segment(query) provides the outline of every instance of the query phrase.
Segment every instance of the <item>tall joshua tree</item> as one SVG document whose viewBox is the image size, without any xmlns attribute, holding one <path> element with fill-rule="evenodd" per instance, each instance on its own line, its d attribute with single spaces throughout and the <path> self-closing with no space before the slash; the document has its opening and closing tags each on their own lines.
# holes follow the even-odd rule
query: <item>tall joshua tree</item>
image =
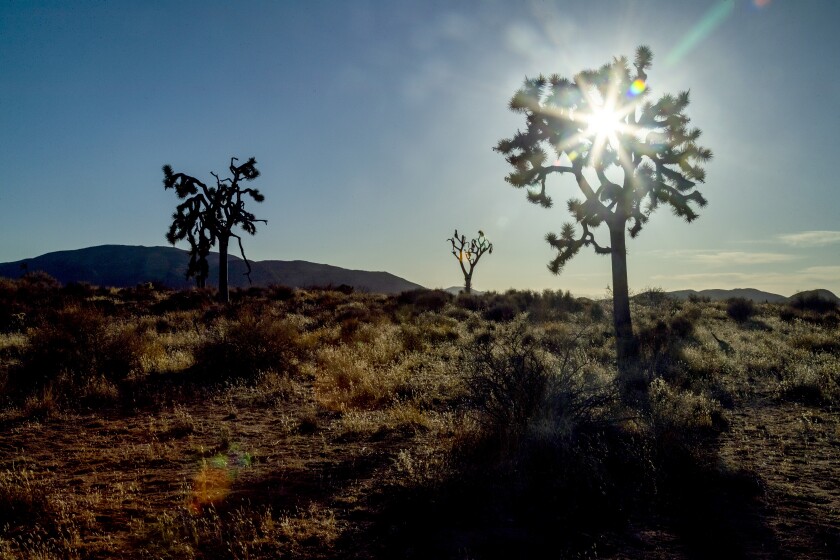
<svg viewBox="0 0 840 560">
<path fill-rule="evenodd" d="M 252 235 L 256 234 L 256 222 L 268 223 L 246 210 L 244 196 L 248 196 L 257 202 L 262 202 L 265 198 L 256 188 L 243 188 L 240 182 L 253 180 L 259 176 L 255 159 L 251 158 L 242 165 L 236 165 L 238 158 L 231 158 L 229 169 L 232 177 L 222 179 L 215 173 L 211 172 L 216 181 L 216 186 L 209 186 L 195 178 L 182 173 L 175 173 L 169 164 L 163 166 L 165 189 L 174 188 L 178 196 L 183 202 L 178 205 L 166 238 L 173 245 L 180 240 L 187 239 L 190 244 L 190 261 L 187 272 L 187 277 L 195 276 L 199 287 L 203 287 L 209 272 L 207 261 L 211 246 L 219 245 L 219 298 L 224 302 L 229 302 L 228 275 L 228 251 L 230 239 L 235 238 L 238 242 L 241 255 L 246 264 L 249 281 L 251 268 L 243 249 L 241 236 L 234 232 L 235 226 Z"/>
<path fill-rule="evenodd" d="M 471 294 L 472 277 L 475 267 L 482 255 L 489 252 L 492 255 L 493 245 L 484 236 L 483 231 L 479 230 L 479 236 L 470 240 L 469 243 L 464 235 L 459 236 L 457 229 L 455 229 L 453 237 L 447 240 L 451 242 L 452 248 L 452 253 L 459 262 L 462 271 L 464 275 L 465 285 L 464 293 Z"/>
<path fill-rule="evenodd" d="M 556 75 L 527 79 L 508 104 L 510 109 L 525 116 L 525 130 L 518 130 L 512 138 L 501 140 L 494 149 L 504 155 L 513 168 L 505 180 L 516 188 L 527 187 L 527 200 L 547 208 L 552 207 L 552 198 L 547 194 L 546 182 L 549 175 L 571 175 L 582 197 L 569 199 L 566 206 L 574 221 L 565 223 L 559 235 L 550 232 L 545 239 L 558 253 L 548 266 L 556 275 L 583 246 L 592 247 L 597 254 L 611 255 L 617 357 L 621 366 L 636 354 L 629 305 L 627 271 L 626 232 L 633 238 L 638 235 L 654 210 L 661 204 L 668 205 L 676 215 L 690 222 L 699 216 L 691 206 L 705 207 L 706 200 L 695 187 L 706 179 L 703 164 L 711 159 L 713 152 L 697 144 L 702 131 L 689 127 L 685 110 L 689 103 L 689 91 L 664 95 L 655 102 L 647 100 L 651 92 L 647 80 L 653 56 L 648 47 L 639 46 L 632 67 L 625 57 L 616 58 L 599 69 L 581 71 L 570 80 Z M 609 234 L 609 244 L 599 244 L 592 229 L 605 224 Z"/>
</svg>

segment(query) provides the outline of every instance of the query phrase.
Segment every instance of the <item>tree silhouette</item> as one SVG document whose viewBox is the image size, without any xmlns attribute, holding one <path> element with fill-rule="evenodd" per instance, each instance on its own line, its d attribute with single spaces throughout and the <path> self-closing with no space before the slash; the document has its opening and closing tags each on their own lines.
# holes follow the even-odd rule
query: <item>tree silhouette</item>
<svg viewBox="0 0 840 560">
<path fill-rule="evenodd" d="M 494 149 L 503 154 L 514 168 L 505 179 L 516 188 L 526 187 L 528 200 L 547 208 L 552 206 L 552 199 L 546 192 L 546 178 L 553 173 L 573 176 L 584 199 L 571 198 L 566 205 L 574 220 L 563 225 L 560 235 L 549 233 L 545 239 L 558 253 L 548 266 L 555 275 L 583 246 L 591 246 L 597 254 L 611 254 L 615 333 L 619 364 L 626 364 L 635 352 L 628 293 L 625 227 L 632 238 L 637 236 L 653 211 L 661 204 L 668 204 L 674 213 L 689 222 L 698 216 L 690 205 L 705 206 L 706 200 L 694 187 L 706 179 L 702 164 L 712 159 L 711 151 L 696 144 L 702 132 L 696 128 L 688 128 L 689 119 L 684 112 L 689 103 L 689 91 L 663 96 L 654 103 L 646 100 L 650 93 L 646 70 L 650 68 L 653 55 L 647 46 L 639 46 L 636 52 L 632 73 L 627 57 L 618 58 L 596 70 L 584 70 L 569 80 L 556 75 L 527 79 L 508 104 L 511 110 L 525 115 L 526 129 L 500 141 Z M 609 234 L 609 245 L 597 243 L 592 229 L 606 223 Z"/>
<path fill-rule="evenodd" d="M 452 238 L 446 239 L 452 243 L 452 253 L 458 261 L 464 275 L 465 283 L 465 293 L 471 294 L 472 277 L 474 269 L 482 255 L 488 252 L 492 255 L 493 245 L 484 236 L 484 234 L 480 229 L 478 238 L 473 238 L 467 244 L 467 238 L 463 235 L 459 236 L 457 229 L 456 229 Z M 468 269 L 465 265 L 465 261 L 469 267 Z"/>
<path fill-rule="evenodd" d="M 178 196 L 183 202 L 178 205 L 166 238 L 173 245 L 178 241 L 186 239 L 190 245 L 190 259 L 186 277 L 195 276 L 198 287 L 203 287 L 209 272 L 207 260 L 210 250 L 218 241 L 219 249 L 219 298 L 225 302 L 229 302 L 228 277 L 228 248 L 231 237 L 237 239 L 242 257 L 246 264 L 248 277 L 250 282 L 251 266 L 245 255 L 241 237 L 233 231 L 236 226 L 253 236 L 256 231 L 255 223 L 268 221 L 259 219 L 245 209 L 244 195 L 250 196 L 255 202 L 262 202 L 265 198 L 256 188 L 241 188 L 240 181 L 251 181 L 259 176 L 255 159 L 251 158 L 242 165 L 236 166 L 237 158 L 231 158 L 229 169 L 232 177 L 223 179 L 211 171 L 217 186 L 208 186 L 194 177 L 181 173 L 174 173 L 170 165 L 163 165 L 165 189 L 174 188 Z"/>
</svg>

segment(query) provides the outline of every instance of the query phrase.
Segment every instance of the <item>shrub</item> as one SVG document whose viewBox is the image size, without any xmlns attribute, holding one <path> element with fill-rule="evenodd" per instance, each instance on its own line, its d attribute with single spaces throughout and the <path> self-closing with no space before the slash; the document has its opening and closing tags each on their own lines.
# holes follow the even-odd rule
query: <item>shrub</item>
<svg viewBox="0 0 840 560">
<path fill-rule="evenodd" d="M 484 309 L 486 303 L 485 298 L 471 294 L 462 293 L 457 296 L 456 305 L 464 309 L 471 311 L 478 311 Z"/>
<path fill-rule="evenodd" d="M 79 392 L 95 378 L 100 376 L 110 381 L 118 381 L 141 368 L 148 334 L 121 323 L 107 321 L 103 314 L 96 308 L 74 306 L 59 311 L 53 318 L 33 331 L 21 366 L 10 372 L 9 380 L 12 390 L 23 396 L 56 383 L 61 386 L 61 392 Z"/>
<path fill-rule="evenodd" d="M 493 431 L 501 430 L 515 432 L 521 431 L 535 414 L 545 399 L 549 376 L 549 369 L 542 357 L 534 337 L 526 332 L 524 325 L 520 322 L 512 329 L 503 332 L 495 337 L 489 333 L 480 334 L 464 356 L 466 368 L 470 374 L 471 400 L 480 412 L 481 420 Z"/>
<path fill-rule="evenodd" d="M 67 284 L 60 290 L 62 294 L 78 299 L 85 299 L 91 297 L 95 294 L 96 288 L 86 282 L 71 282 Z"/>
<path fill-rule="evenodd" d="M 689 315 L 681 314 L 672 318 L 670 322 L 670 328 L 672 333 L 676 336 L 681 338 L 685 338 L 691 335 L 694 330 L 694 322 Z"/>
<path fill-rule="evenodd" d="M 606 313 L 603 306 L 598 302 L 592 302 L 589 308 L 589 315 L 591 320 L 595 322 L 600 322 L 604 320 L 606 316 Z"/>
<path fill-rule="evenodd" d="M 317 365 L 314 384 L 316 397 L 321 406 L 333 410 L 364 409 L 372 410 L 393 403 L 405 394 L 410 374 L 397 365 L 404 353 L 405 335 L 409 331 L 408 326 L 385 325 L 378 327 L 366 324 L 362 329 L 368 331 L 364 336 L 370 340 L 364 344 L 347 344 L 321 347 L 314 358 Z M 419 331 L 414 331 L 417 338 L 414 342 L 422 346 Z"/>
<path fill-rule="evenodd" d="M 294 298 L 295 292 L 293 288 L 287 286 L 281 285 L 271 285 L 269 288 L 269 295 L 270 299 L 277 301 L 286 301 Z"/>
<path fill-rule="evenodd" d="M 795 401 L 813 405 L 828 404 L 840 402 L 840 358 L 835 354 L 819 353 L 812 354 L 806 359 L 798 361 L 784 371 L 777 390 L 777 397 L 782 400 Z"/>
<path fill-rule="evenodd" d="M 206 341 L 197 348 L 195 354 L 195 368 L 204 374 L 208 380 L 241 379 L 255 381 L 260 373 L 270 371 L 289 374 L 297 373 L 301 359 L 307 355 L 309 349 L 297 326 L 290 322 L 266 315 L 266 311 L 247 309 L 240 312 L 238 317 L 220 320 L 211 331 Z"/>
<path fill-rule="evenodd" d="M 820 314 L 832 312 L 838 309 L 837 303 L 827 298 L 822 297 L 818 292 L 811 292 L 797 295 L 789 304 L 791 308 L 801 311 L 809 311 Z"/>
<path fill-rule="evenodd" d="M 649 395 L 654 426 L 658 432 L 670 439 L 685 440 L 689 441 L 704 435 L 711 434 L 724 428 L 726 423 L 722 415 L 722 410 L 718 402 L 705 396 L 688 391 L 682 391 L 671 386 L 664 379 L 658 378 L 651 383 L 649 390 Z"/>
<path fill-rule="evenodd" d="M 403 305 L 412 305 L 417 313 L 421 313 L 426 311 L 437 312 L 441 311 L 448 303 L 455 299 L 455 296 L 442 290 L 431 290 L 420 289 L 403 292 L 397 296 L 397 303 Z"/>
<path fill-rule="evenodd" d="M 746 322 L 756 314 L 756 307 L 752 300 L 750 300 L 743 298 L 730 298 L 727 302 L 726 312 L 728 316 L 738 323 Z"/>
<path fill-rule="evenodd" d="M 544 330 L 529 328 L 524 315 L 511 323 L 498 327 L 493 333 L 483 332 L 462 353 L 462 362 L 469 378 L 471 401 L 478 411 L 480 420 L 490 435 L 500 436 L 504 440 L 515 440 L 527 432 L 557 435 L 558 431 L 568 433 L 591 419 L 594 412 L 608 403 L 614 397 L 612 384 L 598 381 L 592 370 L 585 375 L 584 368 L 590 367 L 583 349 L 586 343 L 581 334 L 557 329 Z"/>
<path fill-rule="evenodd" d="M 504 301 L 494 304 L 484 312 L 484 318 L 487 320 L 497 322 L 507 322 L 513 320 L 517 315 L 520 310 L 511 303 Z"/>
<path fill-rule="evenodd" d="M 652 287 L 647 289 L 633 298 L 639 304 L 649 307 L 659 308 L 673 300 L 661 287 Z"/>
<path fill-rule="evenodd" d="M 31 526 L 38 524 L 45 528 L 52 526 L 53 507 L 48 498 L 47 488 L 45 483 L 37 478 L 31 471 L 6 471 L 0 472 L 0 526 L 8 530 L 9 526 L 21 525 L 25 524 Z"/>
<path fill-rule="evenodd" d="M 210 289 L 189 289 L 171 293 L 168 297 L 154 304 L 151 309 L 154 313 L 161 314 L 173 311 L 204 310 L 211 306 L 214 300 L 213 293 Z"/>
</svg>

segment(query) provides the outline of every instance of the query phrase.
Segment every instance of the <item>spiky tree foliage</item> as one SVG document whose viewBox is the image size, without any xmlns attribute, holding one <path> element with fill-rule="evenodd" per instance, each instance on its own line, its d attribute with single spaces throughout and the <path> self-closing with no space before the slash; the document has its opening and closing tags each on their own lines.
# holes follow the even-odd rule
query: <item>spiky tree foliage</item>
<svg viewBox="0 0 840 560">
<path fill-rule="evenodd" d="M 241 236 L 233 231 L 237 226 L 250 235 L 255 235 L 257 222 L 267 223 L 245 209 L 245 195 L 260 203 L 265 199 L 258 189 L 241 187 L 240 181 L 251 181 L 259 176 L 255 159 L 251 158 L 242 165 L 236 165 L 238 158 L 231 158 L 229 169 L 232 177 L 222 179 L 215 173 L 211 172 L 216 181 L 216 186 L 209 186 L 195 178 L 182 173 L 175 173 L 169 164 L 163 166 L 165 189 L 174 188 L 179 199 L 184 201 L 177 206 L 166 238 L 172 244 L 185 239 L 190 243 L 190 260 L 186 277 L 195 276 L 198 286 L 203 287 L 209 271 L 207 260 L 211 247 L 219 244 L 219 298 L 225 302 L 229 302 L 228 277 L 228 250 L 230 238 L 234 238 L 238 241 L 240 252 L 247 268 L 246 274 L 250 280 L 251 266 L 244 253 Z"/>
<path fill-rule="evenodd" d="M 465 285 L 465 293 L 471 293 L 472 277 L 475 267 L 482 255 L 486 253 L 492 254 L 493 246 L 485 237 L 483 231 L 478 231 L 479 236 L 468 241 L 465 235 L 459 236 L 457 229 L 456 229 L 452 238 L 446 239 L 452 244 L 452 253 L 458 261 L 461 269 L 464 275 Z"/>
<path fill-rule="evenodd" d="M 545 239 L 558 253 L 548 266 L 556 275 L 582 247 L 592 247 L 597 254 L 611 254 L 613 280 L 614 320 L 619 361 L 624 363 L 635 351 L 629 305 L 625 240 L 625 232 L 636 238 L 652 213 L 659 205 L 668 205 L 676 215 L 690 222 L 698 216 L 693 206 L 704 207 L 707 201 L 695 187 L 706 179 L 703 164 L 711 159 L 713 153 L 697 143 L 702 131 L 690 127 L 685 111 L 689 103 L 689 91 L 663 96 L 657 101 L 651 102 L 646 70 L 650 68 L 653 56 L 649 48 L 642 46 L 637 49 L 632 68 L 627 58 L 620 57 L 596 70 L 584 70 L 570 80 L 556 75 L 527 79 L 508 104 L 510 109 L 525 116 L 526 127 L 511 138 L 501 140 L 494 149 L 504 155 L 513 168 L 505 179 L 516 188 L 527 188 L 527 199 L 546 208 L 552 207 L 552 199 L 547 193 L 546 182 L 549 175 L 569 175 L 574 178 L 582 198 L 573 197 L 566 203 L 573 220 L 563 225 L 560 234 L 549 233 Z M 592 230 L 605 224 L 609 232 L 609 243 L 598 243 Z"/>
</svg>

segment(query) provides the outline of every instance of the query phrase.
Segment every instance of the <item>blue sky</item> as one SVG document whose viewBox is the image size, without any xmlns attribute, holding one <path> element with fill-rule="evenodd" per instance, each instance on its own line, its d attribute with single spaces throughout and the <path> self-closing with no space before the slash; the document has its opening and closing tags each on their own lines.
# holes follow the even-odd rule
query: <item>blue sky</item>
<svg viewBox="0 0 840 560">
<path fill-rule="evenodd" d="M 563 203 L 547 210 L 526 202 L 524 193 L 503 182 L 509 166 L 491 147 L 525 125 L 522 117 L 507 110 L 507 102 L 526 76 L 555 73 L 568 76 L 649 44 L 655 56 L 648 80 L 655 94 L 691 89 L 690 117 L 704 132 L 701 143 L 714 151 L 702 192 L 710 203 L 690 225 L 661 208 L 638 238 L 628 242 L 630 290 L 753 287 L 787 295 L 820 286 L 840 294 L 840 198 L 833 147 L 840 124 L 838 70 L 840 3 L 830 0 L 628 1 L 306 1 L 262 2 L 3 2 L 0 12 L 0 261 L 14 261 L 52 251 L 102 244 L 167 245 L 164 238 L 177 198 L 162 187 L 162 164 L 210 181 L 209 171 L 225 171 L 230 157 L 257 157 L 262 175 L 255 184 L 267 197 L 252 209 L 269 223 L 245 241 L 249 258 L 311 261 L 367 270 L 385 270 L 430 287 L 458 285 L 463 279 L 445 240 L 454 231 L 484 230 L 496 248 L 478 264 L 473 283 L 477 289 L 569 289 L 578 295 L 603 295 L 611 277 L 609 258 L 582 252 L 556 277 L 545 268 L 553 255 L 543 236 L 568 220 Z M 567 178 L 549 184 L 558 202 L 574 195 L 577 187 Z"/>
</svg>

